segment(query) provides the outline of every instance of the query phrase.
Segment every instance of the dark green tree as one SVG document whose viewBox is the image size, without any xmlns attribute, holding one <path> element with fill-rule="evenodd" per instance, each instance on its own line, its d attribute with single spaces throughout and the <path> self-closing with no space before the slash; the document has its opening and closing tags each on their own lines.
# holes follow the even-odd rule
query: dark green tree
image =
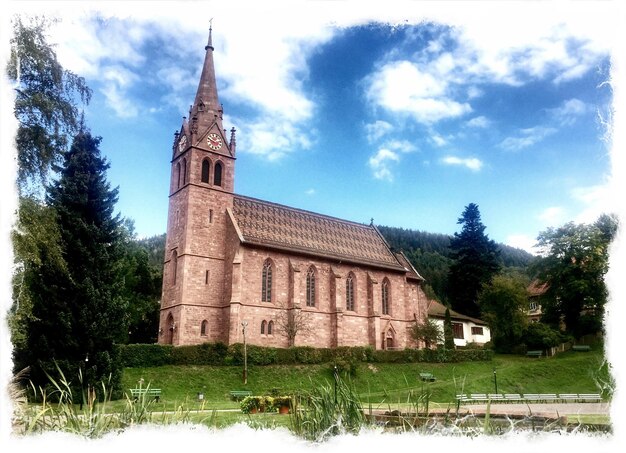
<svg viewBox="0 0 626 453">
<path fill-rule="evenodd" d="M 484 285 L 479 295 L 479 303 L 482 313 L 482 318 L 489 326 L 495 352 L 511 352 L 514 347 L 520 344 L 527 322 L 526 312 L 528 305 L 528 297 L 526 280 L 510 275 L 496 275 L 489 284 Z"/>
<path fill-rule="evenodd" d="M 43 261 L 37 281 L 32 283 L 32 315 L 27 324 L 26 350 L 16 352 L 16 366 L 29 365 L 31 370 L 30 377 L 35 384 L 44 386 L 48 382 L 45 372 L 56 376 L 56 365 L 77 385 L 79 366 L 89 385 L 100 390 L 99 382 L 107 382 L 107 388 L 115 392 L 121 391 L 121 370 L 114 346 L 125 338 L 127 333 L 126 304 L 122 297 L 123 281 L 119 267 L 122 250 L 120 239 L 120 218 L 114 212 L 118 189 L 111 189 L 106 179 L 107 162 L 101 157 L 99 148 L 100 138 L 93 137 L 88 131 L 81 131 L 74 139 L 71 149 L 65 156 L 59 179 L 48 190 L 47 202 L 56 213 L 60 242 L 65 268 L 53 265 L 47 260 Z"/>
<path fill-rule="evenodd" d="M 425 348 L 431 348 L 431 346 L 436 346 L 443 341 L 443 336 L 440 327 L 436 322 L 429 318 L 420 324 L 416 322 L 412 327 L 410 332 L 413 339 L 419 342 L 420 341 L 424 342 Z"/>
<path fill-rule="evenodd" d="M 58 61 L 53 46 L 48 43 L 46 33 L 50 24 L 46 19 L 34 17 L 25 23 L 20 16 L 14 16 L 13 21 L 13 35 L 10 41 L 10 56 L 6 69 L 8 77 L 15 89 L 14 113 L 19 123 L 16 138 L 18 173 L 18 187 L 23 194 L 27 188 L 36 191 L 40 190 L 53 166 L 61 162 L 63 153 L 67 150 L 69 143 L 68 137 L 74 136 L 79 130 L 82 115 L 78 105 L 90 103 L 91 93 L 83 78 L 63 68 Z"/>
<path fill-rule="evenodd" d="M 450 267 L 448 278 L 448 294 L 452 308 L 460 313 L 475 317 L 480 317 L 480 309 L 477 301 L 478 295 L 483 285 L 488 283 L 491 279 L 500 270 L 498 246 L 484 232 L 486 227 L 482 224 L 479 210 L 476 204 L 470 203 L 465 209 L 457 223 L 462 225 L 461 233 L 455 233 L 450 245 L 451 257 L 454 260 Z"/>
<path fill-rule="evenodd" d="M 162 278 L 162 264 L 158 267 L 150 263 L 149 243 L 139 240 L 135 237 L 133 221 L 125 219 L 121 231 L 123 250 L 120 266 L 124 282 L 122 294 L 128 306 L 128 332 L 127 343 L 153 343 L 157 341 L 159 319 Z"/>
<path fill-rule="evenodd" d="M 602 325 L 604 309 L 608 296 L 608 291 L 604 281 L 604 276 L 608 270 L 609 262 L 609 246 L 617 230 L 617 220 L 614 216 L 603 215 L 593 224 L 577 224 L 570 222 L 558 228 L 549 228 L 538 236 L 538 245 L 543 252 L 542 259 L 535 266 L 539 282 L 547 284 L 547 290 L 542 299 L 543 320 L 556 328 L 563 320 L 567 332 L 577 337 L 590 333 L 595 333 L 598 327 Z"/>
<path fill-rule="evenodd" d="M 454 335 L 451 318 L 450 311 L 448 307 L 446 307 L 445 315 L 444 320 L 444 347 L 447 349 L 455 349 Z"/>
</svg>

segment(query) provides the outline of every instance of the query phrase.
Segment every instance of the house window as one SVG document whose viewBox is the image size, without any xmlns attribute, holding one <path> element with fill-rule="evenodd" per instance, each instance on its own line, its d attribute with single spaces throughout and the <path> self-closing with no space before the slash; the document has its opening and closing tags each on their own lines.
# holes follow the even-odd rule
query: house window
<svg viewBox="0 0 626 453">
<path fill-rule="evenodd" d="M 206 183 L 210 182 L 209 181 L 210 167 L 210 163 L 208 159 L 204 159 L 202 163 L 201 176 L 201 182 Z"/>
<path fill-rule="evenodd" d="M 537 310 L 537 303 L 535 302 L 531 302 L 530 301 L 529 306 L 530 311 L 534 311 Z"/>
<path fill-rule="evenodd" d="M 262 293 L 261 298 L 262 302 L 271 302 L 272 277 L 272 264 L 270 260 L 266 259 L 263 266 L 262 275 Z"/>
<path fill-rule="evenodd" d="M 385 278 L 382 284 L 382 314 L 384 315 L 388 315 L 390 314 L 389 305 L 389 281 Z"/>
<path fill-rule="evenodd" d="M 222 184 L 222 165 L 219 161 L 215 164 L 214 175 L 214 179 L 213 181 L 214 185 L 221 186 Z"/>
<path fill-rule="evenodd" d="M 273 333 L 273 328 L 274 324 L 273 321 L 269 321 L 267 329 L 267 333 L 268 335 L 272 335 Z"/>
<path fill-rule="evenodd" d="M 463 328 L 463 324 L 461 323 L 457 323 L 453 322 L 452 325 L 454 338 L 457 339 L 464 339 Z"/>
<path fill-rule="evenodd" d="M 312 265 L 307 272 L 306 281 L 306 305 L 310 307 L 315 307 L 315 269 Z"/>
<path fill-rule="evenodd" d="M 471 334 L 474 335 L 483 335 L 483 327 L 471 327 Z"/>
<path fill-rule="evenodd" d="M 354 311 L 355 304 L 354 303 L 354 277 L 351 272 L 346 279 L 346 310 L 350 311 Z"/>
<path fill-rule="evenodd" d="M 261 334 L 264 335 L 266 330 L 267 323 L 264 319 L 261 324 Z"/>
<path fill-rule="evenodd" d="M 208 321 L 204 320 L 203 320 L 201 324 L 201 333 L 200 331 L 201 336 L 207 336 Z"/>
</svg>

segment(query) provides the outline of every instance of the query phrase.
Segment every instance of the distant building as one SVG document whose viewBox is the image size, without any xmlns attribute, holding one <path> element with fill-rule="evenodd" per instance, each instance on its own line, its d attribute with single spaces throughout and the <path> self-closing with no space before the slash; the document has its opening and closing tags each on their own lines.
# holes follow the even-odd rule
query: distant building
<svg viewBox="0 0 626 453">
<path fill-rule="evenodd" d="M 479 319 L 467 316 L 450 309 L 450 314 L 454 336 L 454 340 L 455 346 L 465 346 L 469 343 L 483 344 L 491 340 L 490 332 L 489 328 L 485 322 Z M 446 307 L 438 302 L 433 300 L 428 300 L 428 317 L 433 320 L 440 327 L 443 333 Z"/>
<path fill-rule="evenodd" d="M 527 288 L 529 300 L 529 304 L 527 313 L 527 317 L 529 322 L 539 322 L 542 316 L 541 298 L 546 292 L 548 288 L 547 284 L 534 280 Z"/>
<path fill-rule="evenodd" d="M 228 135 L 222 124 L 223 108 L 219 101 L 214 68 L 212 38 L 210 32 L 204 63 L 196 96 L 188 116 L 174 136 L 171 159 L 171 178 L 159 333 L 158 340 L 161 344 L 187 345 L 207 342 L 242 343 L 244 325 L 247 343 L 275 347 L 290 347 L 290 342 L 280 327 L 283 320 L 306 319 L 307 328 L 297 335 L 293 344 L 320 347 L 355 346 L 369 345 L 377 349 L 392 349 L 418 346 L 409 334 L 413 324 L 427 318 L 427 299 L 422 289 L 423 279 L 403 255 L 393 252 L 373 223 L 361 224 L 239 195 L 234 193 L 236 147 L 235 128 Z M 265 177 L 259 169 L 258 178 Z"/>
</svg>

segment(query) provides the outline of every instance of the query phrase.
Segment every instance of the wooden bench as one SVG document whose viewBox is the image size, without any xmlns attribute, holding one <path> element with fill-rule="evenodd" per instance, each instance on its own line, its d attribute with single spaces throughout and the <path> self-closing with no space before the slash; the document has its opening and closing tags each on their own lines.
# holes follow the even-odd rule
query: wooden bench
<svg viewBox="0 0 626 453">
<path fill-rule="evenodd" d="M 590 346 L 588 345 L 575 345 L 571 347 L 573 351 L 584 351 L 582 352 L 590 351 Z"/>
<path fill-rule="evenodd" d="M 424 381 L 434 382 L 436 380 L 435 376 L 431 373 L 420 373 L 419 375 L 421 380 Z"/>
<path fill-rule="evenodd" d="M 579 398 L 579 395 L 576 393 L 572 394 L 568 393 L 564 394 L 559 394 L 559 400 L 563 401 L 564 402 L 577 402 Z"/>
<path fill-rule="evenodd" d="M 598 402 L 602 401 L 600 394 L 578 394 L 578 401 L 583 402 L 587 402 L 591 401 L 594 402 Z"/>
<path fill-rule="evenodd" d="M 158 402 L 160 398 L 161 394 L 161 389 L 151 388 L 133 388 L 129 390 L 131 391 L 131 395 L 135 401 L 141 396 L 151 398 Z"/>
<path fill-rule="evenodd" d="M 538 358 L 542 356 L 543 355 L 543 351 L 537 350 L 539 351 L 528 351 L 526 354 L 527 357 L 536 357 Z"/>
<path fill-rule="evenodd" d="M 518 402 L 522 400 L 522 396 L 519 394 L 504 394 L 504 400 L 508 402 Z"/>
<path fill-rule="evenodd" d="M 230 391 L 230 397 L 236 401 L 239 401 L 248 396 L 252 396 L 252 392 L 247 390 L 238 390 L 236 391 Z"/>
</svg>

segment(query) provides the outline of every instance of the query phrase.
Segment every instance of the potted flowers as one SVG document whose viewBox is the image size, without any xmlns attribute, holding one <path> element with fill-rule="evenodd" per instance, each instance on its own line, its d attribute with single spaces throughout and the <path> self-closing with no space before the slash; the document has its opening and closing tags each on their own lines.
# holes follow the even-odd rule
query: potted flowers
<svg viewBox="0 0 626 453">
<path fill-rule="evenodd" d="M 278 396 L 273 398 L 273 405 L 276 410 L 278 410 L 279 414 L 288 414 L 292 405 L 292 398 L 288 396 Z"/>
</svg>

